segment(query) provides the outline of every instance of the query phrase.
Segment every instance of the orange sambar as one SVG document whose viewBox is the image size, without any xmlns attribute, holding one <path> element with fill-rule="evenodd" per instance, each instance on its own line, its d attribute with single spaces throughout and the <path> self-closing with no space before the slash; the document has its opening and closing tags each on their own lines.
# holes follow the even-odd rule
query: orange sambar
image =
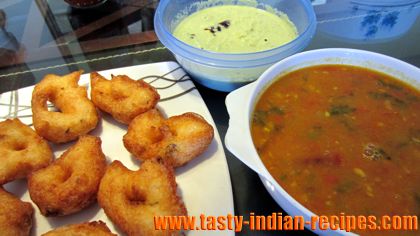
<svg viewBox="0 0 420 236">
<path fill-rule="evenodd" d="M 420 93 L 405 83 L 382 73 L 359 67 L 343 65 L 320 65 L 301 69 L 287 74 L 278 79 L 263 92 L 254 108 L 251 131 L 254 144 L 263 162 L 270 173 L 289 194 L 314 213 L 328 215 L 344 213 L 348 215 L 380 216 L 387 215 L 420 215 Z M 407 235 L 419 235 L 419 231 L 412 232 L 355 231 L 364 235 L 384 235 L 384 233 Z"/>
</svg>

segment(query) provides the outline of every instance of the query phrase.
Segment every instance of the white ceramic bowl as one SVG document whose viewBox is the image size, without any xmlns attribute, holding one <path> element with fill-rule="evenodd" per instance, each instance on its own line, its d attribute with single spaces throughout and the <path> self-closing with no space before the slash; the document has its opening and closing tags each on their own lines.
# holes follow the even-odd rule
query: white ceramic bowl
<svg viewBox="0 0 420 236">
<path fill-rule="evenodd" d="M 386 42 L 402 36 L 410 30 L 418 17 L 420 12 L 420 0 L 409 0 L 401 1 L 393 0 L 383 1 L 354 0 L 352 1 L 337 1 L 332 8 L 329 4 L 321 6 L 317 9 L 318 19 L 319 20 L 318 29 L 329 36 L 352 43 L 371 43 Z M 342 12 L 338 18 L 337 12 Z"/>
<path fill-rule="evenodd" d="M 281 61 L 272 66 L 260 76 L 258 80 L 232 92 L 226 97 L 226 104 L 230 118 L 229 123 L 229 127 L 225 139 L 225 144 L 228 150 L 252 169 L 258 173 L 263 183 L 268 191 L 278 204 L 289 214 L 293 216 L 304 216 L 305 220 L 309 220 L 313 213 L 298 202 L 285 191 L 274 179 L 269 173 L 261 161 L 253 144 L 250 131 L 250 126 L 252 114 L 255 105 L 261 93 L 273 82 L 281 75 L 305 67 L 324 64 L 345 64 L 365 67 L 385 73 L 397 78 L 410 84 L 414 87 L 420 90 L 420 69 L 407 63 L 391 57 L 371 52 L 351 49 L 320 49 L 296 54 Z M 323 235 L 355 235 L 344 231 L 320 231 L 319 229 L 314 232 Z"/>
</svg>

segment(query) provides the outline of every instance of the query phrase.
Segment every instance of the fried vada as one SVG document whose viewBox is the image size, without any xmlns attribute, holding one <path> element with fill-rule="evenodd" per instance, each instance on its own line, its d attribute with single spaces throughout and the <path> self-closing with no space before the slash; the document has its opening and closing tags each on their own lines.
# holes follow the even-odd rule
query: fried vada
<svg viewBox="0 0 420 236">
<path fill-rule="evenodd" d="M 0 185 L 4 184 L 17 179 L 24 178 L 31 172 L 47 166 L 52 161 L 53 155 L 48 143 L 33 130 L 18 119 L 9 119 L 4 121 L 0 122 Z"/>
<path fill-rule="evenodd" d="M 80 136 L 86 134 L 95 128 L 98 122 L 98 114 L 94 105 L 87 97 L 87 89 L 78 85 L 82 71 L 78 71 L 62 76 L 50 74 L 45 76 L 43 80 L 35 86 L 32 95 L 32 104 L 33 122 L 36 132 L 41 136 L 54 143 L 64 143 L 76 139 Z M 51 102 L 60 111 L 52 111 L 48 110 L 47 102 Z"/>
<path fill-rule="evenodd" d="M 118 121 L 125 124 L 129 124 L 136 116 L 149 110 L 155 107 L 158 102 L 160 97 L 155 88 L 141 80 L 134 80 L 125 75 L 112 76 L 111 80 L 106 79 L 98 73 L 94 72 L 90 74 L 91 78 L 91 97 L 94 104 L 101 110 L 111 115 Z"/>
<path fill-rule="evenodd" d="M 100 181 L 106 169 L 106 160 L 101 148 L 101 142 L 100 138 L 86 135 L 80 137 L 76 144 L 63 153 L 61 157 L 47 167 L 30 174 L 28 180 L 28 189 L 32 200 L 38 207 L 44 216 L 61 216 L 71 214 L 79 211 L 88 206 L 95 201 Z"/>
<path fill-rule="evenodd" d="M 183 216 L 188 214 L 182 201 L 177 195 L 177 186 L 173 169 L 170 165 L 164 164 L 162 160 L 153 159 L 144 161 L 139 170 L 135 171 L 128 170 L 120 161 L 115 161 L 108 167 L 99 187 L 98 196 L 98 202 L 112 222 L 122 229 L 126 234 L 140 236 L 144 235 L 148 236 L 157 235 L 175 235 L 179 233 L 178 231 L 155 230 L 154 223 L 154 216 Z"/>
<path fill-rule="evenodd" d="M 34 210 L 31 204 L 27 202 L 22 201 L 0 187 L 0 235 L 7 236 L 29 236 L 32 226 L 32 219 Z"/>
<path fill-rule="evenodd" d="M 136 117 L 130 124 L 128 128 L 128 132 L 124 135 L 123 140 L 125 148 L 139 159 L 144 160 L 159 157 L 164 159 L 175 167 L 184 165 L 205 151 L 213 139 L 214 133 L 213 127 L 200 115 L 190 112 L 175 116 L 165 119 L 158 109 L 153 109 Z"/>
<path fill-rule="evenodd" d="M 73 224 L 60 227 L 56 229 L 50 231 L 44 234 L 41 235 L 44 236 L 116 236 L 116 234 L 113 234 L 104 222 L 100 221 L 92 221 L 94 222 L 89 222 L 78 224 Z"/>
</svg>

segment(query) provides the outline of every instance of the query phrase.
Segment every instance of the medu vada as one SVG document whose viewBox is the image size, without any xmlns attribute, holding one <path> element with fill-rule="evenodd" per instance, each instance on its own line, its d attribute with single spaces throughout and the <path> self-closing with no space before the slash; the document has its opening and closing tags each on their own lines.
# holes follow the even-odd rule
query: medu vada
<svg viewBox="0 0 420 236">
<path fill-rule="evenodd" d="M 177 116 L 173 116 L 168 119 L 164 118 L 158 109 L 153 109 L 136 117 L 130 124 L 128 128 L 128 132 L 123 136 L 124 147 L 136 157 L 141 160 L 145 160 L 158 157 L 162 158 L 173 166 L 176 167 L 184 165 L 205 151 L 212 141 L 214 134 L 213 127 L 202 117 L 195 113 L 189 112 Z"/>
<path fill-rule="evenodd" d="M 44 216 L 61 216 L 71 214 L 79 211 L 88 206 L 95 201 L 100 181 L 106 169 L 106 160 L 101 148 L 101 142 L 100 138 L 86 135 L 80 137 L 77 143 L 64 152 L 59 159 L 55 160 L 52 164 L 29 175 L 28 182 L 28 188 L 31 199 L 38 207 Z"/>
<path fill-rule="evenodd" d="M 33 123 L 37 133 L 48 140 L 55 143 L 64 143 L 76 139 L 80 136 L 86 134 L 95 128 L 98 122 L 98 114 L 94 105 L 87 97 L 87 88 L 77 85 L 82 71 L 77 71 L 66 75 L 62 76 L 50 74 L 45 76 L 35 87 L 32 94 L 32 103 Z M 46 102 L 51 102 L 60 111 L 50 111 Z"/>
<path fill-rule="evenodd" d="M 136 116 L 149 110 L 155 107 L 158 102 L 160 97 L 155 88 L 142 80 L 134 80 L 125 75 L 112 76 L 111 80 L 108 80 L 96 72 L 90 73 L 91 79 L 91 97 L 94 104 L 101 110 L 109 114 L 118 121 L 125 124 L 129 124 Z"/>
<path fill-rule="evenodd" d="M 87 222 L 78 224 L 73 224 L 60 227 L 50 231 L 44 234 L 41 235 L 44 236 L 116 236 L 116 234 L 113 234 L 104 222 L 100 221 L 95 221 L 91 222 Z"/>
<path fill-rule="evenodd" d="M 155 230 L 154 223 L 154 216 L 183 216 L 188 214 L 182 201 L 177 195 L 177 186 L 173 169 L 170 165 L 165 164 L 162 159 L 145 160 L 138 171 L 132 171 L 126 168 L 121 162 L 117 161 L 112 162 L 108 167 L 104 176 L 101 181 L 98 193 L 98 200 L 99 204 L 104 210 L 109 219 L 121 229 L 125 234 L 138 236 L 147 235 L 175 235 L 179 233 L 178 231 L 162 230 Z"/>
<path fill-rule="evenodd" d="M 47 142 L 42 138 L 32 129 L 23 123 L 18 119 L 9 119 L 4 121 L 0 122 L 0 185 L 4 184 L 17 179 L 24 178 L 31 172 L 47 166 L 52 160 L 53 154 Z"/>
<path fill-rule="evenodd" d="M 1 187 L 0 188 L 0 234 L 4 236 L 29 236 L 32 226 L 32 219 L 34 210 L 31 204 L 27 202 L 24 202 L 17 198 L 13 195 L 8 192 Z"/>
</svg>

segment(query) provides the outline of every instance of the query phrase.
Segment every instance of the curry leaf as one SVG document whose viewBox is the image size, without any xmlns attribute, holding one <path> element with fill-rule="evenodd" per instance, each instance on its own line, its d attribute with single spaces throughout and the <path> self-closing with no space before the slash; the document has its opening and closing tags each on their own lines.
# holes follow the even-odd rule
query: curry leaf
<svg viewBox="0 0 420 236">
<path fill-rule="evenodd" d="M 315 139 L 319 137 L 321 135 L 322 131 L 323 131 L 322 126 L 314 126 L 309 130 L 308 137 L 311 139 Z"/>
<path fill-rule="evenodd" d="M 378 79 L 378 84 L 384 87 L 396 90 L 401 90 L 402 88 L 401 86 L 391 83 L 387 82 L 382 79 Z"/>
<path fill-rule="evenodd" d="M 267 122 L 267 119 L 270 114 L 283 115 L 285 114 L 284 109 L 280 107 L 276 106 L 272 106 L 268 111 L 260 110 L 258 110 L 254 111 L 253 118 L 253 120 L 256 124 L 263 125 Z"/>
<path fill-rule="evenodd" d="M 267 113 L 266 111 L 258 110 L 254 112 L 253 116 L 253 120 L 256 124 L 260 125 L 264 125 L 266 122 L 267 117 Z"/>
<path fill-rule="evenodd" d="M 376 99 L 386 99 L 390 100 L 392 104 L 398 106 L 398 107 L 402 107 L 406 105 L 404 101 L 394 96 L 384 92 L 370 92 L 369 95 L 371 98 Z"/>
<path fill-rule="evenodd" d="M 284 115 L 285 113 L 283 108 L 275 106 L 276 107 L 272 107 L 269 111 L 269 113 L 274 113 L 280 115 Z"/>
<path fill-rule="evenodd" d="M 340 182 L 338 185 L 337 185 L 335 190 L 339 193 L 342 194 L 347 193 L 354 187 L 355 183 L 352 181 L 348 180 Z"/>
<path fill-rule="evenodd" d="M 332 105 L 330 108 L 329 113 L 330 115 L 335 116 L 348 114 L 352 113 L 357 109 L 352 107 L 351 107 L 348 105 Z"/>
<path fill-rule="evenodd" d="M 392 159 L 390 155 L 383 150 L 382 148 L 377 145 L 370 143 L 364 147 L 364 149 L 363 156 L 368 159 L 376 161 L 377 160 L 390 160 Z"/>
</svg>

